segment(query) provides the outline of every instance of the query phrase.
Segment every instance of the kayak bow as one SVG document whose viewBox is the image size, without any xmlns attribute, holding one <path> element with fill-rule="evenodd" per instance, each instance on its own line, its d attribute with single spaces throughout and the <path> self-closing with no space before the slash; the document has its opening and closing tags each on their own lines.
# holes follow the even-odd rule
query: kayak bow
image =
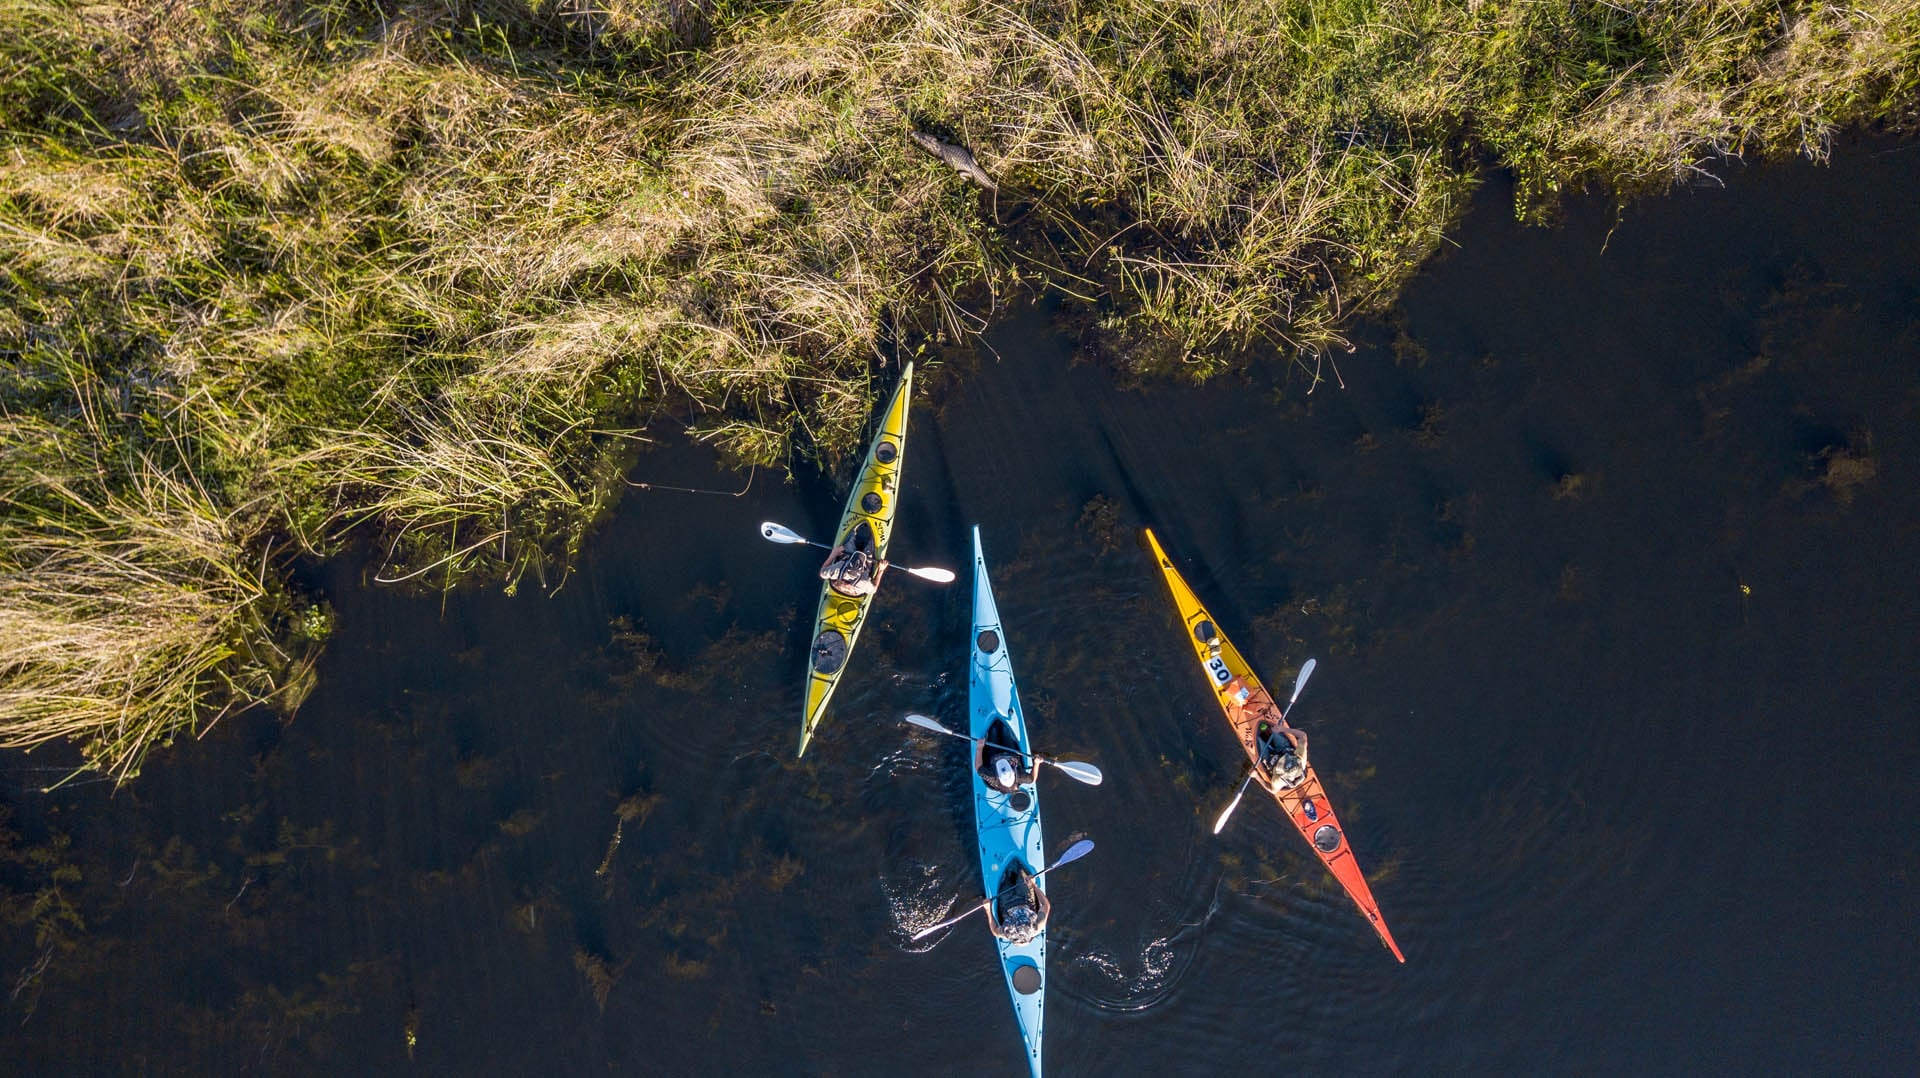
<svg viewBox="0 0 1920 1078">
<path fill-rule="evenodd" d="M 909 361 L 887 407 L 880 431 L 875 436 L 847 500 L 834 542 L 842 545 L 862 522 L 873 526 L 876 557 L 884 560 L 889 543 L 900 486 L 913 368 Z M 813 634 L 798 755 L 803 756 L 848 660 L 874 596 L 844 597 L 823 580 Z"/>
<path fill-rule="evenodd" d="M 974 599 L 969 689 L 970 733 L 974 739 L 984 738 L 1023 753 L 1031 750 L 1006 644 L 984 561 L 978 527 L 973 528 Z M 1038 873 L 1045 867 L 1037 786 L 1026 784 L 1010 794 L 986 783 L 977 753 L 969 755 L 984 892 L 995 896 L 1005 884 L 1009 869 L 1016 861 L 1029 873 Z M 994 937 L 1033 1077 L 1041 1075 L 1046 935 L 1045 929 L 1024 945 Z M 1033 883 L 1044 891 L 1045 879 Z"/>
<path fill-rule="evenodd" d="M 1183 620 L 1187 637 L 1217 700 L 1256 771 L 1259 757 L 1255 730 L 1261 718 L 1280 726 L 1282 710 L 1231 642 L 1220 631 L 1207 610 L 1174 567 L 1150 529 L 1145 534 Z M 1304 782 L 1294 788 L 1274 794 L 1284 813 L 1371 923 L 1384 944 L 1402 964 L 1406 961 L 1389 931 L 1321 783 L 1309 761 Z M 1217 655 L 1207 642 L 1210 637 L 1220 642 Z"/>
</svg>

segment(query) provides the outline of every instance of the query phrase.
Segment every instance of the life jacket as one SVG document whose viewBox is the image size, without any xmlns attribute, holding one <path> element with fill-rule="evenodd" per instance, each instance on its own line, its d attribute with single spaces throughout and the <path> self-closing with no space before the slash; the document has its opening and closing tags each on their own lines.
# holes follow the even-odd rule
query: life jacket
<svg viewBox="0 0 1920 1078">
<path fill-rule="evenodd" d="M 873 557 L 865 551 L 854 550 L 844 553 L 838 561 L 835 570 L 835 576 L 838 581 L 851 584 L 870 578 L 873 564 Z"/>
<path fill-rule="evenodd" d="M 1039 928 L 1037 911 L 1025 904 L 1009 908 L 1002 922 L 1002 930 L 1012 943 L 1025 943 L 1033 939 L 1038 933 Z"/>
<path fill-rule="evenodd" d="M 1268 735 L 1261 743 L 1261 761 L 1268 771 L 1275 785 L 1285 789 L 1298 785 L 1305 777 L 1305 768 L 1294 741 L 1281 729 L 1268 727 Z"/>
<path fill-rule="evenodd" d="M 863 520 L 846 538 L 823 570 L 822 577 L 838 584 L 855 585 L 873 576 L 878 564 L 874 531 L 869 523 Z"/>
<path fill-rule="evenodd" d="M 1020 887 L 1006 898 L 1000 922 L 1001 930 L 1010 942 L 1025 943 L 1037 936 L 1041 926 L 1040 915 L 1033 891 L 1034 885 L 1029 877 L 1022 880 Z"/>
</svg>

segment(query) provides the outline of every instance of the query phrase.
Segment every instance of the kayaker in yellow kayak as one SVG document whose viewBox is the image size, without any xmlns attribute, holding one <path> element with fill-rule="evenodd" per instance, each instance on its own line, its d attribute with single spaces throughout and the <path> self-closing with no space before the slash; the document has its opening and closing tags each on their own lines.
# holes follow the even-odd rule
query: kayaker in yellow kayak
<svg viewBox="0 0 1920 1078">
<path fill-rule="evenodd" d="M 870 596 L 877 591 L 878 581 L 889 563 L 876 556 L 874 534 L 870 523 L 863 520 L 842 543 L 831 550 L 818 575 L 836 592 L 851 598 Z"/>
<path fill-rule="evenodd" d="M 1003 880 L 1003 893 L 997 901 L 987 902 L 987 912 L 991 929 L 994 935 L 1015 944 L 1024 944 L 1035 938 L 1044 930 L 1050 911 L 1050 903 L 1044 890 L 1040 889 L 1025 866 L 1015 860 Z"/>
<path fill-rule="evenodd" d="M 1022 785 L 1030 785 L 1035 782 L 1038 763 L 1030 758 L 982 738 L 976 740 L 976 766 L 988 784 L 1006 793 L 1012 793 Z"/>
<path fill-rule="evenodd" d="M 1269 786 L 1275 793 L 1298 787 L 1305 780 L 1307 772 L 1307 737 L 1304 732 L 1282 722 L 1278 725 L 1267 719 L 1261 719 L 1257 725 L 1260 765 L 1266 773 Z"/>
</svg>

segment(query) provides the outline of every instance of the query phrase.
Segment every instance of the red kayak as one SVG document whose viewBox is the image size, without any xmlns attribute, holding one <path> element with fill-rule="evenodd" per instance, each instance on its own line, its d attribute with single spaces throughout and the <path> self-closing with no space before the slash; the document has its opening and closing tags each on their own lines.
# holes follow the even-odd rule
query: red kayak
<svg viewBox="0 0 1920 1078">
<path fill-rule="evenodd" d="M 1262 722 L 1285 731 L 1284 712 L 1234 646 L 1221 634 L 1209 613 L 1173 566 L 1150 529 L 1145 532 L 1155 559 L 1162 571 L 1187 629 L 1187 638 L 1220 705 L 1249 758 L 1256 780 L 1267 779 L 1256 738 Z M 1315 771 L 1307 763 L 1303 780 L 1287 789 L 1271 790 L 1284 813 L 1371 923 L 1383 943 L 1401 963 L 1406 961 L 1392 936 L 1347 841 L 1347 837 Z"/>
</svg>

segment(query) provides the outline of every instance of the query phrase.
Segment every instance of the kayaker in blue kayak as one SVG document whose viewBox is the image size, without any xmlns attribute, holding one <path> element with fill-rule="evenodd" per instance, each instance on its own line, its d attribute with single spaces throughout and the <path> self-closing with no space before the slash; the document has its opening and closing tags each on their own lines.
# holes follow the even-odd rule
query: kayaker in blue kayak
<svg viewBox="0 0 1920 1078">
<path fill-rule="evenodd" d="M 1035 938 L 1044 930 L 1050 911 L 1050 903 L 1047 896 L 1024 866 L 1016 861 L 1008 869 L 998 901 L 989 903 L 986 910 L 993 935 L 1015 944 L 1024 944 Z"/>
<path fill-rule="evenodd" d="M 989 737 L 976 740 L 976 767 L 989 786 L 1010 794 L 1021 786 L 1034 784 L 1038 763 L 1031 757 L 1024 756 L 1010 748 L 1011 735 L 1004 722 L 996 722 L 989 729 Z"/>
<path fill-rule="evenodd" d="M 879 579 L 888 564 L 877 556 L 874 534 L 870 521 L 862 520 L 843 542 L 832 550 L 818 573 L 836 593 L 852 598 L 870 596 L 876 592 Z"/>
<path fill-rule="evenodd" d="M 1303 731 L 1281 723 L 1277 725 L 1270 720 L 1262 719 L 1257 726 L 1261 767 L 1266 771 L 1271 789 L 1276 792 L 1292 789 L 1305 781 L 1307 760 L 1307 737 Z"/>
</svg>

